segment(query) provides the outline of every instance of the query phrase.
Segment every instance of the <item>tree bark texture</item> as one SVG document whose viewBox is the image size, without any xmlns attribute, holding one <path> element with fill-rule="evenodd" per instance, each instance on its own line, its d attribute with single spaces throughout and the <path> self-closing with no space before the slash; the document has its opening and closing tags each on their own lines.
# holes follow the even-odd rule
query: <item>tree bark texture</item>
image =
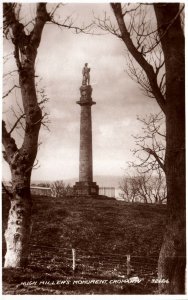
<svg viewBox="0 0 188 300">
<path fill-rule="evenodd" d="M 23 180 L 23 175 L 22 174 L 18 175 L 13 175 L 13 195 L 11 201 L 11 205 L 8 218 L 8 223 L 7 228 L 5 232 L 6 248 L 5 262 L 4 267 L 7 268 L 11 267 L 12 268 L 25 267 L 28 261 L 29 245 L 31 229 L 31 211 L 32 205 L 30 193 L 30 183 L 28 179 Z"/>
<path fill-rule="evenodd" d="M 167 185 L 167 196 L 168 216 L 166 230 L 160 254 L 158 267 L 159 279 L 165 278 L 169 279 L 170 284 L 159 284 L 159 293 L 177 294 L 181 294 L 185 293 L 186 241 L 186 218 L 185 177 L 185 72 L 184 37 L 179 14 L 179 4 L 154 4 L 162 47 L 165 59 L 166 73 L 166 155 L 165 162 Z"/>
</svg>

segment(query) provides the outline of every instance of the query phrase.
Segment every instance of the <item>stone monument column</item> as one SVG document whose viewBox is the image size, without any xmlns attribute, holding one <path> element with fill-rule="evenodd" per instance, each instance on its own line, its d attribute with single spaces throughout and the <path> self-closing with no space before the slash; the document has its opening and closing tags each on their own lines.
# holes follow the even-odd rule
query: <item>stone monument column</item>
<svg viewBox="0 0 188 300">
<path fill-rule="evenodd" d="M 83 76 L 82 85 L 80 88 L 80 95 L 81 93 L 80 101 L 75 102 L 81 106 L 80 125 L 80 144 L 79 167 L 79 181 L 74 186 L 74 191 L 76 195 L 87 195 L 85 196 L 94 195 L 98 195 L 99 189 L 95 181 L 93 183 L 93 172 L 92 149 L 92 122 L 91 109 L 92 105 L 96 104 L 96 102 L 93 102 L 91 97 L 92 93 L 92 88 L 90 84 L 90 69 L 86 63 L 82 71 Z"/>
</svg>

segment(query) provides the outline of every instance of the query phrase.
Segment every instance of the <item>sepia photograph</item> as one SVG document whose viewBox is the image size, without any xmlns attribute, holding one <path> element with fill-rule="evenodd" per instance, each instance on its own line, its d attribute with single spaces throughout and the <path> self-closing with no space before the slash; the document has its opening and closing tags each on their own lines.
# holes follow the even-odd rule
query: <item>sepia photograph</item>
<svg viewBox="0 0 188 300">
<path fill-rule="evenodd" d="M 185 299 L 187 294 L 186 269 L 186 236 L 185 117 L 185 19 L 186 2 L 163 1 L 157 2 L 102 2 L 98 3 L 76 2 L 30 2 L 24 1 L 1 3 L 2 16 L 2 176 L 2 295 L 149 295 L 153 296 L 175 295 Z"/>
</svg>

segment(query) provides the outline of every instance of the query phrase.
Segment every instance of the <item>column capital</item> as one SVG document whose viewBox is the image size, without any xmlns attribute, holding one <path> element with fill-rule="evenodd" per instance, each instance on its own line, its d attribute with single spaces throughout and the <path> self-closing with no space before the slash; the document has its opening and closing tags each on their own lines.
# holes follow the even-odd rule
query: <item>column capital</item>
<svg viewBox="0 0 188 300">
<path fill-rule="evenodd" d="M 80 101 L 75 102 L 81 106 L 83 106 L 87 105 L 91 106 L 97 103 L 93 101 L 92 100 L 92 96 L 91 98 L 92 93 L 92 89 L 91 85 L 82 85 L 80 88 L 80 95 L 81 93 Z"/>
</svg>

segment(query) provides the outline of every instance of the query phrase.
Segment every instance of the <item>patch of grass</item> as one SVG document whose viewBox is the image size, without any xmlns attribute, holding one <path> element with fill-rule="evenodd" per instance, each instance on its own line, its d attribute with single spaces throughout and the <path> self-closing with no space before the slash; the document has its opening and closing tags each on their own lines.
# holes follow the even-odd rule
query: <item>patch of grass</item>
<svg viewBox="0 0 188 300">
<path fill-rule="evenodd" d="M 139 260 L 138 268 L 134 267 L 136 275 L 140 275 L 136 272 L 145 268 L 145 262 L 147 258 L 154 258 L 158 257 L 162 241 L 164 227 L 166 214 L 166 207 L 162 205 L 131 204 L 111 199 L 89 198 L 76 198 L 58 199 L 50 197 L 35 196 L 33 208 L 33 229 L 31 239 L 31 252 L 29 266 L 23 270 L 3 270 L 3 286 L 4 294 L 148 294 L 155 293 L 156 286 L 149 284 L 86 285 L 57 285 L 53 286 L 47 285 L 38 285 L 25 286 L 20 283 L 23 281 L 32 281 L 68 279 L 72 282 L 75 278 L 79 279 L 98 278 L 108 279 L 115 278 L 122 278 L 118 276 L 126 273 L 126 254 L 145 258 Z M 3 196 L 3 233 L 6 227 L 9 205 L 7 198 Z M 72 248 L 76 248 L 77 269 L 73 274 L 71 267 Z M 5 243 L 3 243 L 3 256 L 5 253 Z M 155 273 L 156 266 L 153 267 Z"/>
</svg>

